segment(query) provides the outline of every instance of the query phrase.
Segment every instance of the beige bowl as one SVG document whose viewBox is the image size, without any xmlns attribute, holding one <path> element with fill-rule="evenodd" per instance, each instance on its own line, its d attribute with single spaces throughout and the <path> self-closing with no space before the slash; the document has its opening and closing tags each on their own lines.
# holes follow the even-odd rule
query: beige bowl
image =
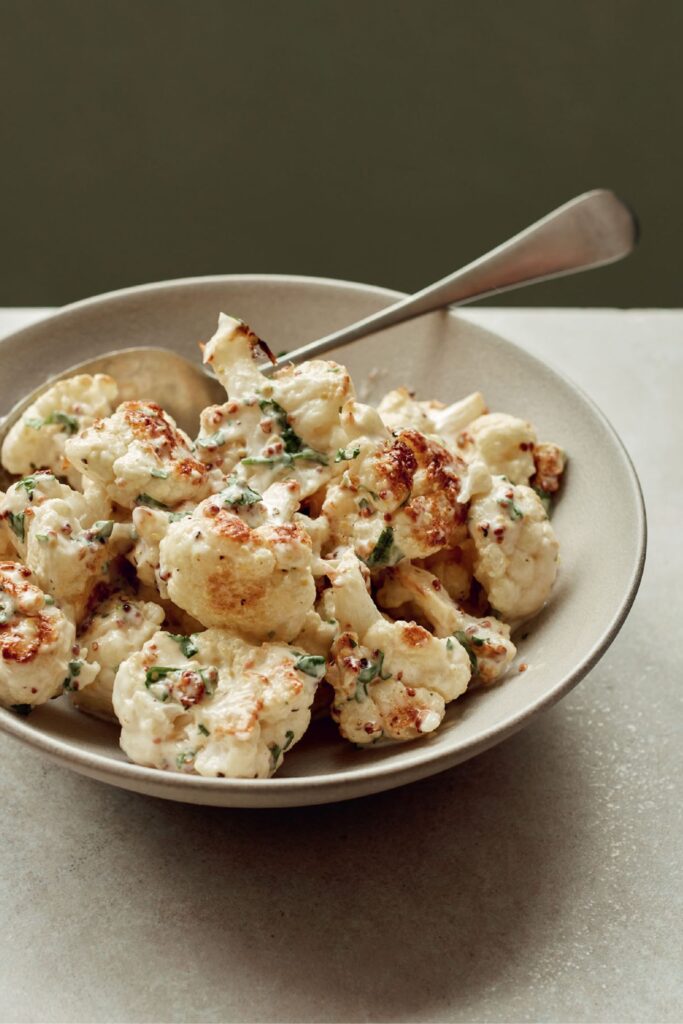
<svg viewBox="0 0 683 1024">
<path fill-rule="evenodd" d="M 208 779 L 153 770 L 128 763 L 118 746 L 117 729 L 73 711 L 65 699 L 51 702 L 24 719 L 0 708 L 1 728 L 63 765 L 110 784 L 164 798 L 207 805 L 251 807 L 288 806 L 330 802 L 385 790 L 439 772 L 503 740 L 569 691 L 593 667 L 615 638 L 633 602 L 643 570 L 646 534 L 644 506 L 636 474 L 622 444 L 602 414 L 574 384 L 511 343 L 443 311 L 342 348 L 335 356 L 349 367 L 362 398 L 377 400 L 388 389 L 405 383 L 424 397 L 449 401 L 479 388 L 491 407 L 532 419 L 541 437 L 563 444 L 570 458 L 565 491 L 555 510 L 554 526 L 561 542 L 562 567 L 550 606 L 530 625 L 528 638 L 519 641 L 519 658 L 530 666 L 523 674 L 513 671 L 499 687 L 456 701 L 438 733 L 415 743 L 362 752 L 339 740 L 330 722 L 316 723 L 273 780 Z M 330 280 L 281 276 L 245 275 L 191 279 L 137 287 L 79 302 L 0 342 L 0 409 L 7 411 L 17 398 L 67 366 L 107 351 L 137 345 L 160 345 L 198 359 L 197 341 L 212 335 L 219 310 L 244 318 L 276 351 L 293 348 L 376 311 L 400 296 L 384 289 Z"/>
</svg>

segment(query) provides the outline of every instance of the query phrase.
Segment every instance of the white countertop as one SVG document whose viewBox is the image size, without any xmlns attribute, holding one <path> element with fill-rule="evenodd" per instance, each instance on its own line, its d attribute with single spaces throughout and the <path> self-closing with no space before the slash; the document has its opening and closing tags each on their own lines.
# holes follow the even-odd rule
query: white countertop
<svg viewBox="0 0 683 1024">
<path fill-rule="evenodd" d="M 513 738 L 476 758 L 432 779 L 357 802 L 281 811 L 233 811 L 172 804 L 107 787 L 57 767 L 5 736 L 0 736 L 5 762 L 2 804 L 0 1014 L 3 1022 L 360 1021 L 680 1021 L 683 1005 L 680 963 L 681 706 L 683 647 L 681 636 L 683 549 L 679 529 L 683 498 L 683 311 L 476 310 L 465 315 L 537 353 L 572 377 L 597 401 L 624 439 L 641 478 L 649 517 L 650 541 L 643 583 L 629 618 L 611 650 L 575 691 Z M 0 336 L 20 327 L 47 311 L 0 310 Z"/>
</svg>

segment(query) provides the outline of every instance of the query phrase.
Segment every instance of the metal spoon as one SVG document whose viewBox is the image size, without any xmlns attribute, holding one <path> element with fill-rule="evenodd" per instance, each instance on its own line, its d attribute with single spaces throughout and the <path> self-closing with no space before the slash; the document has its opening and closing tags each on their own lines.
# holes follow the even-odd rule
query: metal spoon
<svg viewBox="0 0 683 1024">
<path fill-rule="evenodd" d="M 630 254 L 638 240 L 638 224 L 632 212 L 609 190 L 594 190 L 573 199 L 480 258 L 447 277 L 369 317 L 286 354 L 276 364 L 264 367 L 266 374 L 287 362 L 297 363 L 380 330 L 446 306 L 459 305 L 502 291 L 613 262 Z M 162 348 L 138 347 L 114 352 L 73 366 L 48 380 L 13 406 L 0 425 L 0 445 L 9 429 L 34 400 L 57 380 L 79 373 L 108 373 L 118 381 L 122 399 L 143 398 L 154 400 L 171 413 L 182 428 L 194 436 L 200 412 L 205 406 L 225 402 L 225 391 L 213 377 L 178 354 Z M 0 486 L 6 486 L 9 478 L 0 470 Z"/>
</svg>

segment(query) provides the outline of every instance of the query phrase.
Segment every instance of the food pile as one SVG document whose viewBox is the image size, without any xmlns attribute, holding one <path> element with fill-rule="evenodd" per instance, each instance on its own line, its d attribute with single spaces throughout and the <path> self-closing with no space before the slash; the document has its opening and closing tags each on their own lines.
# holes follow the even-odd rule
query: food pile
<svg viewBox="0 0 683 1024">
<path fill-rule="evenodd" d="M 243 322 L 221 314 L 217 333 L 204 347 L 204 358 L 226 390 L 227 401 L 204 410 L 194 442 L 152 401 L 117 402 L 118 386 L 108 375 L 81 375 L 57 382 L 40 396 L 8 433 L 1 451 L 4 469 L 19 478 L 0 498 L 0 703 L 23 714 L 64 693 L 83 712 L 120 723 L 122 749 L 137 764 L 206 776 L 262 779 L 272 775 L 308 729 L 312 712 L 331 715 L 344 739 L 363 747 L 383 741 L 415 741 L 438 730 L 449 703 L 473 687 L 499 682 L 517 652 L 510 631 L 539 611 L 549 598 L 558 568 L 558 544 L 547 514 L 565 466 L 557 445 L 538 442 L 533 425 L 508 414 L 489 413 L 479 392 L 451 404 L 418 400 L 404 388 L 389 392 L 375 409 L 358 401 L 346 368 L 328 359 L 285 366 L 269 378 L 261 371 L 269 350 Z"/>
</svg>

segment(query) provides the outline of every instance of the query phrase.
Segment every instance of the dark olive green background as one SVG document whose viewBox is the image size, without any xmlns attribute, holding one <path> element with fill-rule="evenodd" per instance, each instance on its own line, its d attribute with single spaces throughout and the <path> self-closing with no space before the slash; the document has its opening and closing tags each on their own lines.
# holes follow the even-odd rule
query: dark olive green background
<svg viewBox="0 0 683 1024">
<path fill-rule="evenodd" d="M 683 2 L 597 0 L 474 2 L 435 0 L 59 0 L 0 0 L 1 205 L 0 305 L 54 304 L 143 281 L 214 272 L 291 272 L 361 280 L 412 290 L 454 269 L 578 192 L 597 186 L 611 187 L 628 199 L 640 215 L 644 236 L 637 254 L 621 265 L 502 297 L 506 304 L 669 306 L 680 305 L 681 52 L 683 37 Z"/>
</svg>

